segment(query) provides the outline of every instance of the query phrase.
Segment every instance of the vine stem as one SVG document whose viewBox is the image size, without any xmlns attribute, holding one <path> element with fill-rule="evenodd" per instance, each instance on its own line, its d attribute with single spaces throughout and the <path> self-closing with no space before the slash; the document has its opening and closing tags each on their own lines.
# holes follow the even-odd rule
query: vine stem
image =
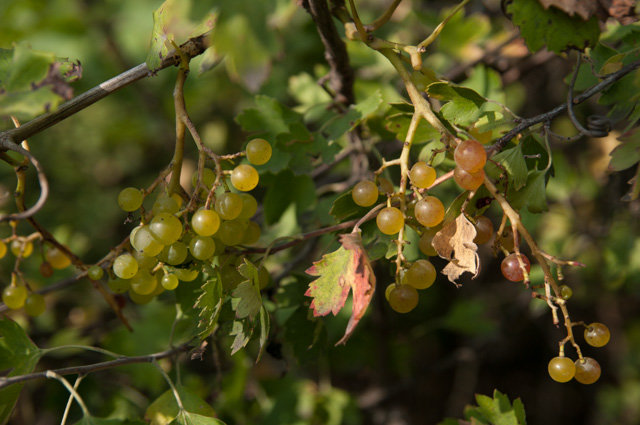
<svg viewBox="0 0 640 425">
<path fill-rule="evenodd" d="M 52 370 L 45 371 L 45 377 L 51 379 L 55 379 L 62 383 L 76 401 L 80 407 L 85 417 L 91 417 L 90 413 L 86 405 L 76 390 L 76 386 L 72 386 L 64 377 Z M 75 383 L 79 383 L 77 379 Z"/>
<path fill-rule="evenodd" d="M 70 396 L 65 407 L 65 408 L 62 419 L 61 420 L 60 425 L 65 425 L 67 420 L 71 405 L 74 398 L 73 394 L 70 394 Z M 73 390 L 77 392 L 77 389 L 79 385 L 83 378 L 83 376 L 78 376 L 75 381 L 73 386 Z"/>
<path fill-rule="evenodd" d="M 179 69 L 173 94 L 174 100 L 176 120 L 175 126 L 176 132 L 176 140 L 174 154 L 171 164 L 171 176 L 168 189 L 170 195 L 179 191 L 180 179 L 183 162 L 186 127 L 184 121 L 185 106 L 183 94 L 183 89 L 188 73 L 188 62 L 183 61 Z"/>
<path fill-rule="evenodd" d="M 173 394 L 179 409 L 181 412 L 185 410 L 183 403 L 177 389 L 175 385 L 166 372 L 158 363 L 155 359 L 152 362 L 155 367 L 159 370 L 163 377 L 171 388 Z"/>
</svg>

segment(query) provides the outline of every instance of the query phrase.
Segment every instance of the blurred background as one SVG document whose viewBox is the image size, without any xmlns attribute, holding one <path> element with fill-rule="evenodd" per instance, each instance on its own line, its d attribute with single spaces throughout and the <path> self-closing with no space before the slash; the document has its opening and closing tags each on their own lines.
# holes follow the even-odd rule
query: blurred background
<svg viewBox="0 0 640 425">
<path fill-rule="evenodd" d="M 603 375 L 595 385 L 557 384 L 547 375 L 547 366 L 565 332 L 553 325 L 549 308 L 520 284 L 505 282 L 489 244 L 480 248 L 481 272 L 457 289 L 440 275 L 434 286 L 421 294 L 418 308 L 404 316 L 391 311 L 381 292 L 392 280 L 393 270 L 384 258 L 374 264 L 379 286 L 368 312 L 346 346 L 333 347 L 342 334 L 350 313 L 349 305 L 336 317 L 312 319 L 303 293 L 310 279 L 303 271 L 337 245 L 333 234 L 273 256 L 267 264 L 275 281 L 265 294 L 279 310 L 273 314 L 271 341 L 262 360 L 255 365 L 255 346 L 229 357 L 227 337 L 213 340 L 201 361 L 180 361 L 181 384 L 210 403 L 227 424 L 437 424 L 446 417 L 460 418 L 476 393 L 490 395 L 495 389 L 524 402 L 529 424 L 640 424 L 640 202 L 621 202 L 635 170 L 608 173 L 609 152 L 620 143 L 615 129 L 605 138 L 570 142 L 552 139 L 554 175 L 547 187 L 549 210 L 542 214 L 523 213 L 523 220 L 547 253 L 585 263 L 585 268 L 565 270 L 565 283 L 574 290 L 568 307 L 574 321 L 603 322 L 611 329 L 611 342 L 602 349 L 591 348 L 576 333 L 584 353 L 600 362 Z M 174 67 L 131 85 L 29 140 L 32 152 L 43 162 L 53 192 L 37 219 L 88 264 L 96 261 L 131 231 L 115 199 L 124 186 L 147 187 L 172 158 L 174 121 L 172 91 L 177 71 Z M 253 106 L 255 94 L 269 95 L 312 121 L 331 98 L 316 83 L 328 70 L 315 26 L 305 11 L 290 0 L 249 1 L 221 2 L 223 8 L 251 11 L 220 29 L 221 50 L 228 58 L 212 70 L 199 75 L 200 58 L 195 59 L 185 89 L 187 107 L 206 144 L 218 153 L 237 152 L 249 138 L 234 119 L 243 109 Z M 424 60 L 437 74 L 474 89 L 525 117 L 543 113 L 564 102 L 573 61 L 542 51 L 531 56 L 495 0 L 477 1 L 451 20 Z M 146 60 L 153 23 L 152 14 L 161 1 L 4 0 L 0 2 L 0 49 L 21 42 L 83 64 L 83 77 L 73 85 L 76 95 Z M 129 356 L 165 350 L 176 309 L 171 293 L 143 306 L 128 304 L 124 308 L 134 327 L 133 334 L 123 328 L 88 281 L 81 281 L 47 296 L 48 311 L 35 319 L 12 312 L 39 347 L 79 344 L 97 345 Z M 133 365 L 86 377 L 80 392 L 96 416 L 136 416 L 168 388 L 153 366 Z M 400 100 L 398 78 L 382 57 L 356 42 L 346 44 L 357 76 L 356 99 L 363 100 L 378 89 L 386 103 Z M 10 424 L 58 424 L 69 393 L 56 382 L 32 381 L 25 386 Z M 380 37 L 411 42 L 421 39 L 438 24 L 453 2 L 404 1 Z M 327 212 L 337 193 L 328 192 L 285 211 L 277 222 L 265 228 L 262 241 L 286 234 L 295 234 L 334 223 Z M 382 107 L 369 119 L 370 141 L 387 159 L 399 153 L 401 145 L 385 127 L 386 110 Z M 101 356 L 68 350 L 46 356 L 37 367 L 41 370 L 99 361 Z M 21 266 L 33 286 L 41 288 L 74 274 L 71 270 L 57 271 L 49 280 L 39 276 L 39 253 Z M 10 166 L 0 167 L 0 210 L 12 212 L 15 178 Z M 315 179 L 318 187 L 349 179 L 350 166 L 345 160 Z M 389 2 L 373 0 L 360 3 L 362 19 L 370 23 Z M 452 181 L 434 191 L 446 205 L 460 192 Z M 579 117 L 608 111 L 592 100 L 576 108 Z M 567 118 L 554 120 L 552 130 L 569 137 L 575 132 Z M 6 285 L 13 262 L 9 255 L 0 262 L 0 281 Z M 38 195 L 35 176 L 30 175 L 26 203 L 32 204 Z M 195 20 L 212 6 L 202 1 L 190 11 Z M 195 167 L 196 149 L 190 144 L 185 167 Z M 502 217 L 494 204 L 487 213 L 497 227 Z M 256 193 L 260 200 L 270 183 L 268 175 Z M 542 273 L 536 265 L 532 270 L 533 283 L 542 282 Z M 1 117 L 0 130 L 12 128 L 10 119 Z M 20 235 L 31 231 L 26 224 L 19 225 Z M 2 226 L 0 236 L 9 236 L 9 226 Z M 417 159 L 424 147 L 417 147 L 413 158 Z M 372 155 L 371 170 L 380 166 Z M 568 356 L 577 358 L 572 348 L 567 347 Z M 438 270 L 446 263 L 433 259 Z M 71 418 L 80 416 L 75 406 Z"/>
</svg>

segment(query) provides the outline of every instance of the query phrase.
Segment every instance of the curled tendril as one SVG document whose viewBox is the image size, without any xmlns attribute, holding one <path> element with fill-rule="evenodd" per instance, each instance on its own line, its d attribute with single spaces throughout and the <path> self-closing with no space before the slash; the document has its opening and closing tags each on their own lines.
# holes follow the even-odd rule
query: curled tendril
<svg viewBox="0 0 640 425">
<path fill-rule="evenodd" d="M 569 85 L 566 104 L 569 117 L 572 123 L 581 134 L 591 137 L 601 138 L 607 136 L 611 128 L 609 120 L 605 117 L 598 115 L 592 115 L 588 117 L 586 128 L 579 122 L 575 115 L 573 108 L 574 101 L 573 90 L 581 63 L 582 55 L 578 54 L 577 58 L 576 67 Z"/>
</svg>

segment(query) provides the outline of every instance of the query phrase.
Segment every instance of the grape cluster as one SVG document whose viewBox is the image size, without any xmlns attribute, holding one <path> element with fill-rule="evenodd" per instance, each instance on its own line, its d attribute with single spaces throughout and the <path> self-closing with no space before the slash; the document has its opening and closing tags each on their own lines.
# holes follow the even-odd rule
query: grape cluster
<svg viewBox="0 0 640 425">
<path fill-rule="evenodd" d="M 143 210 L 144 192 L 136 188 L 124 188 L 118 196 L 118 204 L 126 212 L 141 211 L 141 223 L 130 232 L 130 249 L 116 257 L 112 264 L 113 277 L 109 279 L 108 285 L 112 292 L 119 294 L 127 292 L 131 300 L 136 303 L 146 303 L 165 290 L 174 290 L 180 283 L 195 280 L 204 264 L 215 266 L 220 274 L 225 290 L 230 290 L 247 277 L 241 275 L 243 257 L 230 253 L 228 248 L 240 245 L 251 245 L 257 242 L 261 234 L 260 226 L 251 219 L 258 209 L 258 202 L 251 194 L 245 193 L 255 188 L 259 180 L 259 174 L 253 166 L 264 164 L 270 159 L 272 152 L 271 146 L 265 139 L 254 139 L 247 144 L 245 152 L 249 164 L 243 163 L 236 166 L 227 174 L 222 174 L 220 183 L 216 186 L 217 173 L 208 168 L 203 169 L 200 187 L 204 187 L 203 196 L 213 192 L 212 209 L 205 204 L 188 209 L 183 207 L 183 198 L 176 193 L 170 194 L 163 190 L 156 198 L 149 213 Z M 96 280 L 102 278 L 103 270 L 95 265 L 87 271 L 90 278 Z M 261 287 L 268 285 L 269 275 L 262 265 L 258 274 Z M 198 187 L 199 173 L 193 175 L 194 187 Z M 236 192 L 226 189 L 227 185 L 227 178 Z M 193 193 L 198 201 L 199 193 Z"/>
</svg>

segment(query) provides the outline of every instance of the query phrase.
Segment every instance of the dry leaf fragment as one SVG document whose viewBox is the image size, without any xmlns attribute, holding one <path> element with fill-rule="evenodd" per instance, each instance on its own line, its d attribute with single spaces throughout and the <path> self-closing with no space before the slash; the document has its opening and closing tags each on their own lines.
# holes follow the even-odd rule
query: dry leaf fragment
<svg viewBox="0 0 640 425">
<path fill-rule="evenodd" d="M 557 7 L 571 16 L 576 14 L 586 21 L 597 12 L 599 7 L 598 0 L 539 0 L 543 7 L 547 9 L 551 6 Z"/>
<path fill-rule="evenodd" d="M 474 225 L 461 213 L 455 220 L 445 224 L 441 230 L 434 237 L 432 243 L 439 256 L 450 261 L 448 265 L 443 268 L 442 273 L 446 275 L 451 282 L 458 285 L 456 281 L 464 272 L 468 272 L 472 274 L 474 278 L 477 276 L 479 265 L 479 259 L 477 253 L 477 246 L 473 241 L 477 233 Z"/>
</svg>

